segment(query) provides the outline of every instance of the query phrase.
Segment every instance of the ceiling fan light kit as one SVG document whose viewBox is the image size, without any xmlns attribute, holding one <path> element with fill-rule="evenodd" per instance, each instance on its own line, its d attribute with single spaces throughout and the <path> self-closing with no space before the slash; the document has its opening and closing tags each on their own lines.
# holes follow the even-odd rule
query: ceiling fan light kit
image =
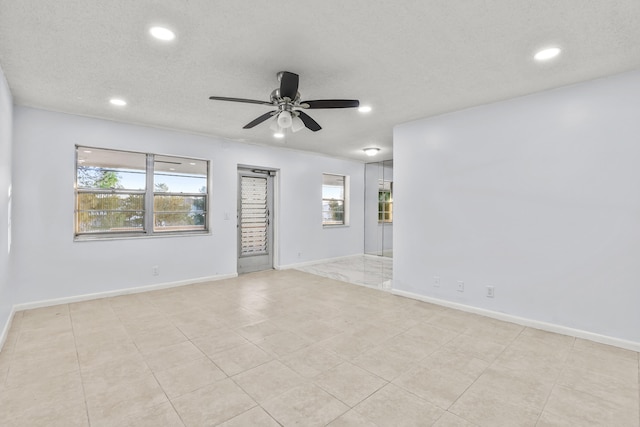
<svg viewBox="0 0 640 427">
<path fill-rule="evenodd" d="M 277 123 L 281 128 L 285 129 L 291 127 L 293 123 L 292 114 L 288 111 L 282 111 L 282 112 L 278 114 Z"/>
<path fill-rule="evenodd" d="M 297 115 L 293 115 L 292 124 L 291 128 L 294 133 L 305 128 L 305 124 L 304 123 Z"/>
<path fill-rule="evenodd" d="M 208 99 L 266 105 L 277 108 L 262 115 L 245 125 L 243 129 L 250 129 L 274 116 L 280 131 L 290 128 L 294 133 L 305 127 L 314 132 L 321 130 L 321 126 L 301 109 L 326 109 L 355 108 L 359 107 L 359 100 L 334 99 L 302 101 L 298 90 L 299 78 L 297 74 L 286 71 L 277 73 L 277 77 L 280 82 L 280 87 L 271 92 L 270 101 L 264 101 L 240 98 L 235 98 L 212 96 Z"/>
</svg>

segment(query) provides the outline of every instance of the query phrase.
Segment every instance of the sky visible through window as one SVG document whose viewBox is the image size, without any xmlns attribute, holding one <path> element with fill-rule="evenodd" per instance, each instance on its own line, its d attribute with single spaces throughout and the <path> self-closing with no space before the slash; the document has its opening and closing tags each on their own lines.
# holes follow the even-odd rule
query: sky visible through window
<svg viewBox="0 0 640 427">
<path fill-rule="evenodd" d="M 204 187 L 206 193 L 206 176 L 201 175 L 185 174 L 162 172 L 154 173 L 154 185 L 159 184 L 166 184 L 168 192 L 177 193 L 202 193 L 201 189 Z M 128 169 L 118 169 L 113 171 L 118 177 L 118 185 L 125 189 L 132 190 L 144 190 L 146 183 L 145 173 L 143 171 Z"/>
<path fill-rule="evenodd" d="M 336 186 L 324 185 L 323 188 L 323 198 L 326 199 L 343 199 L 343 193 L 344 187 L 342 186 Z"/>
<path fill-rule="evenodd" d="M 154 173 L 154 185 L 164 184 L 168 187 L 167 191 L 174 193 L 201 193 L 206 192 L 206 176 L 199 175 L 168 173 Z"/>
</svg>

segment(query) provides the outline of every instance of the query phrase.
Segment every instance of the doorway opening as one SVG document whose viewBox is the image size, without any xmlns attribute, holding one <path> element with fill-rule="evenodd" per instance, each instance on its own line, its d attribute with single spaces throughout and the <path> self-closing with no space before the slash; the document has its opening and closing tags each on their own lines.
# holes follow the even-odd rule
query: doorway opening
<svg viewBox="0 0 640 427">
<path fill-rule="evenodd" d="M 275 170 L 250 167 L 238 167 L 238 210 L 237 217 L 238 239 L 238 274 L 273 269 L 274 263 L 274 193 L 274 179 L 277 175 Z"/>
<path fill-rule="evenodd" d="M 381 162 L 367 163 L 365 169 L 365 253 L 385 257 L 393 257 L 393 160 L 386 160 Z"/>
</svg>

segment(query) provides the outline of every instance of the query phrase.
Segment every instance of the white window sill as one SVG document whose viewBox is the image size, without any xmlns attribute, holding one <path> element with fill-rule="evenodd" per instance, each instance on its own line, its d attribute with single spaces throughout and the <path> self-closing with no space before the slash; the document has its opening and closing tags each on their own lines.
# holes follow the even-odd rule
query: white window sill
<svg viewBox="0 0 640 427">
<path fill-rule="evenodd" d="M 207 236 L 212 236 L 212 231 L 204 231 L 202 232 L 193 232 L 171 233 L 160 233 L 149 235 L 144 234 L 134 235 L 99 235 L 101 236 L 93 235 L 84 235 L 74 236 L 74 242 L 110 241 L 117 240 L 127 240 L 148 239 L 163 238 L 184 237 Z"/>
</svg>

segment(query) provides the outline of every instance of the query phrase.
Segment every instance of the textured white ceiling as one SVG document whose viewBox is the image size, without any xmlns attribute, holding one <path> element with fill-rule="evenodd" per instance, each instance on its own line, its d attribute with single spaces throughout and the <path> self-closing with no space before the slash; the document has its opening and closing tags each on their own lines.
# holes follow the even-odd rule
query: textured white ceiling
<svg viewBox="0 0 640 427">
<path fill-rule="evenodd" d="M 347 1 L 261 0 L 224 1 L 204 0 L 0 0 L 0 61 L 17 104 L 70 113 L 217 136 L 254 143 L 275 145 L 370 161 L 361 150 L 373 145 L 383 149 L 377 159 L 392 158 L 392 127 L 400 123 L 634 69 L 640 67 L 640 0 L 469 0 L 463 1 L 439 0 L 351 0 Z M 299 73 L 302 99 L 354 98 L 374 108 L 367 116 L 355 110 L 307 110 L 324 128 L 316 134 L 305 129 L 282 140 L 274 140 L 267 122 L 248 131 L 241 128 L 270 107 L 208 100 L 210 95 L 268 100 L 270 92 L 277 87 L 276 72 L 283 70 Z M 561 57 L 544 65 L 533 61 L 533 52 L 550 44 L 564 48 Z M 170 43 L 162 43 L 147 35 L 152 25 L 163 25 L 176 31 L 177 39 Z M 107 100 L 116 95 L 129 101 L 125 108 L 112 107 Z"/>
</svg>

